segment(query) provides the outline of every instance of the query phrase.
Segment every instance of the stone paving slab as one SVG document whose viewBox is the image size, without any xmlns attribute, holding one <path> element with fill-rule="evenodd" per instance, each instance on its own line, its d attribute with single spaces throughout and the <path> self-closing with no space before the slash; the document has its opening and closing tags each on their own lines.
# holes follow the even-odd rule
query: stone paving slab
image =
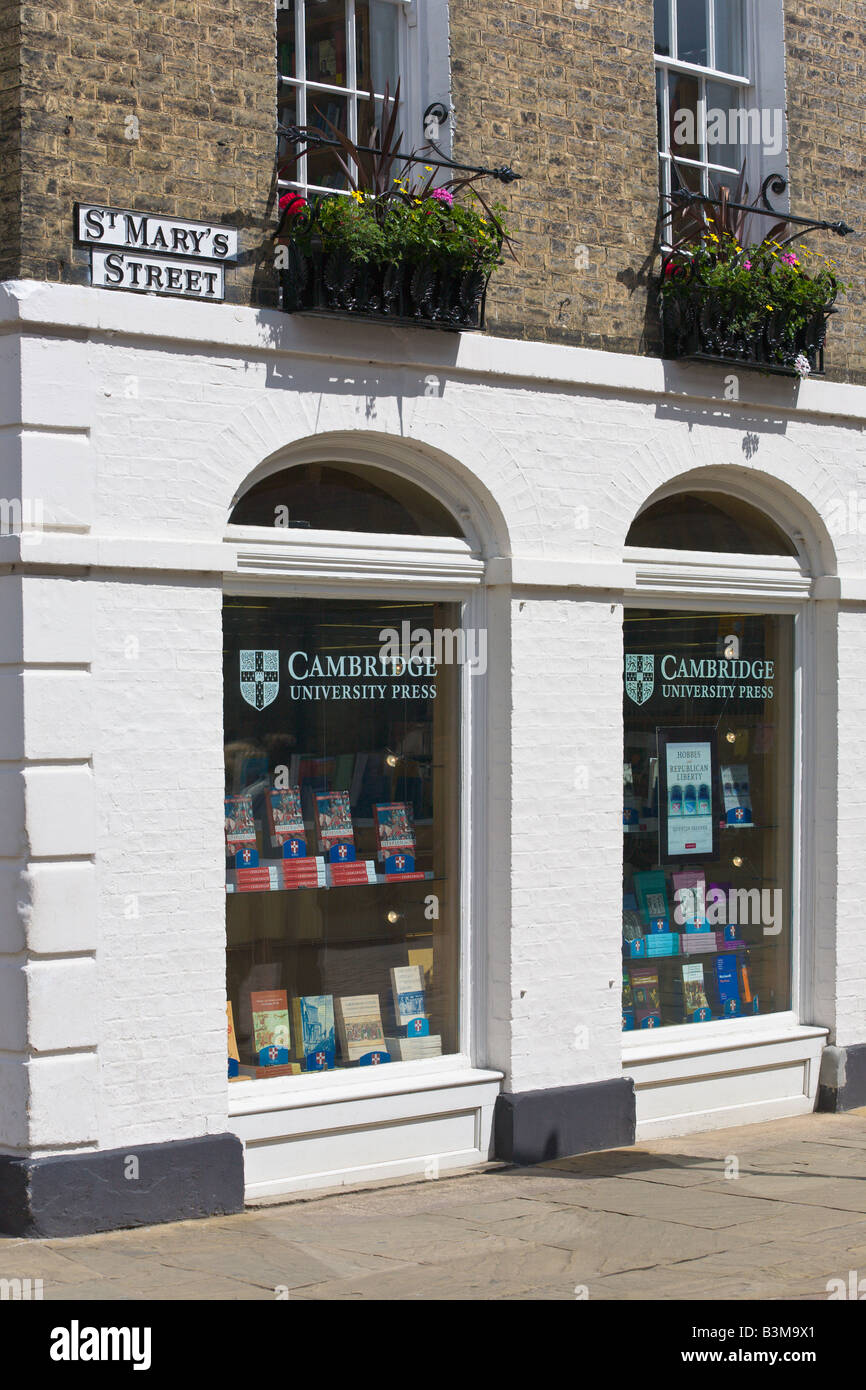
<svg viewBox="0 0 866 1390">
<path fill-rule="evenodd" d="M 842 1116 L 812 1115 L 578 1157 L 530 1169 L 501 1168 L 326 1194 L 306 1193 L 227 1217 L 76 1238 L 30 1241 L 0 1238 L 0 1278 L 42 1278 L 45 1300 L 118 1301 L 274 1301 L 279 1288 L 291 1301 L 534 1301 L 597 1300 L 826 1300 L 828 1280 L 866 1271 L 866 1110 Z M 738 1177 L 725 1177 L 729 1157 L 738 1158 Z"/>
</svg>

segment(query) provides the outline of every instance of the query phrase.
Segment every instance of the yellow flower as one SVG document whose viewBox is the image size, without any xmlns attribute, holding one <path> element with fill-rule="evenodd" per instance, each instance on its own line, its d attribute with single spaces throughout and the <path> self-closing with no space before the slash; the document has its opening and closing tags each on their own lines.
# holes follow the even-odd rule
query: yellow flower
<svg viewBox="0 0 866 1390">
<path fill-rule="evenodd" d="M 424 166 L 425 171 L 430 172 L 434 171 L 433 170 L 432 166 Z"/>
<path fill-rule="evenodd" d="M 773 311 L 774 307 L 774 306 L 768 304 L 765 306 L 768 310 Z"/>
<path fill-rule="evenodd" d="M 360 191 L 356 190 L 351 193 L 352 199 L 358 203 L 363 205 L 364 199 L 363 195 Z"/>
</svg>

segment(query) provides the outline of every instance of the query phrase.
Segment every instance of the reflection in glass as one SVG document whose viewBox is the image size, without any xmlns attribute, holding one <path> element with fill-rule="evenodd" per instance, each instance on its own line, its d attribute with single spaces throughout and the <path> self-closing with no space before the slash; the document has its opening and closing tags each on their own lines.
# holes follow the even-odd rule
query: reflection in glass
<svg viewBox="0 0 866 1390">
<path fill-rule="evenodd" d="M 677 57 L 680 61 L 706 66 L 708 62 L 707 0 L 677 0 Z"/>
<path fill-rule="evenodd" d="M 729 138 L 732 133 L 739 133 L 733 117 L 739 113 L 739 89 L 707 79 L 706 86 L 707 116 L 707 159 L 710 164 L 719 165 L 739 171 L 743 156 L 740 143 L 732 143 Z"/>
<path fill-rule="evenodd" d="M 776 1013 L 791 1008 L 793 763 L 793 617 L 739 612 L 713 613 L 628 609 L 624 621 L 625 654 L 623 791 L 623 1028 L 627 1030 Z M 718 851 L 690 854 L 714 801 L 719 818 Z M 714 787 L 703 774 L 705 763 L 676 763 L 702 740 L 715 745 Z M 668 833 L 683 857 L 662 862 L 661 847 Z M 679 765 L 686 769 L 683 777 L 665 775 Z M 690 731 L 677 747 L 679 729 Z"/>
<path fill-rule="evenodd" d="M 358 1035 L 382 1053 L 382 1037 L 401 1037 L 392 1061 L 457 1052 L 458 900 L 457 850 L 459 821 L 457 787 L 459 666 L 445 662 L 382 666 L 382 630 L 453 631 L 460 627 L 459 606 L 451 604 L 229 597 L 224 609 L 225 791 L 233 816 L 227 835 L 240 824 L 239 806 L 250 806 L 248 840 L 260 863 L 246 871 L 229 858 L 227 872 L 227 997 L 232 1009 L 243 1075 L 283 1076 L 285 1069 L 314 1070 L 302 1047 L 305 1024 L 336 1015 L 337 1051 L 326 1067 L 356 1065 L 364 1047 L 340 1046 L 341 1002 L 362 1000 Z M 285 994 L 289 1013 L 289 1057 L 260 1058 L 256 1043 L 254 994 Z M 298 787 L 291 836 L 281 843 L 274 791 Z M 392 971 L 416 970 L 416 980 L 400 1023 L 394 1011 Z M 314 858 L 310 884 L 293 888 L 291 850 L 302 828 L 307 862 Z M 348 865 L 357 881 L 338 887 L 340 845 L 350 845 L 358 857 Z M 414 1038 L 405 1030 L 408 1017 L 424 1017 L 430 1030 Z M 410 844 L 416 877 L 401 879 L 399 869 Z M 265 688 L 256 687 L 256 657 Z M 325 870 L 324 857 L 333 848 L 333 863 Z M 298 858 L 294 875 L 305 872 Z"/>
<path fill-rule="evenodd" d="M 715 0 L 715 66 L 717 70 L 733 74 L 745 76 L 745 29 L 743 0 Z"/>
<path fill-rule="evenodd" d="M 356 0 L 355 10 L 357 45 L 357 85 L 359 90 L 383 94 L 387 83 L 390 94 L 394 93 L 398 78 L 398 15 L 396 6 L 384 0 Z"/>
<path fill-rule="evenodd" d="M 700 93 L 699 79 L 692 75 L 669 72 L 670 141 L 673 158 L 701 159 L 701 144 L 702 134 L 698 121 L 698 100 Z"/>
<path fill-rule="evenodd" d="M 330 138 L 334 138 L 333 126 L 347 134 L 348 130 L 348 98 L 332 93 L 310 91 L 308 95 L 307 125 L 321 130 Z M 348 185 L 346 177 L 338 162 L 337 151 L 325 148 L 320 150 L 310 149 L 307 155 L 307 179 L 309 184 L 322 186 L 333 189 L 345 189 Z"/>
<path fill-rule="evenodd" d="M 344 0 L 320 0 L 320 3 L 306 4 L 306 81 L 344 87 L 347 83 L 346 60 L 346 20 Z"/>
<path fill-rule="evenodd" d="M 654 0 L 654 50 L 657 55 L 670 56 L 670 0 Z"/>
</svg>

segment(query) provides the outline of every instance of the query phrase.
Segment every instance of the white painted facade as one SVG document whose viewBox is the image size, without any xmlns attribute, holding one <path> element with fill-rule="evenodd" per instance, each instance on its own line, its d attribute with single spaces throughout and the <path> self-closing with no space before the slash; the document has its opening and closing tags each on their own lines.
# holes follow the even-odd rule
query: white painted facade
<svg viewBox="0 0 866 1390">
<path fill-rule="evenodd" d="M 235 1132 L 246 1142 L 249 1196 L 464 1164 L 488 1158 L 495 1095 L 634 1076 L 640 1138 L 800 1112 L 813 1107 L 822 1046 L 866 1044 L 866 962 L 861 921 L 866 649 L 866 533 L 840 521 L 866 493 L 866 388 L 741 374 L 736 402 L 721 370 L 559 346 L 323 320 L 77 287 L 21 282 L 0 285 L 0 495 L 42 501 L 44 528 L 0 539 L 0 1152 L 40 1156 Z M 227 1085 L 225 1075 L 225 930 L 221 606 L 224 591 L 357 597 L 364 592 L 464 597 L 469 624 L 489 627 L 489 673 L 464 680 L 462 1049 L 459 1056 L 383 1069 Z M 791 1013 L 637 1037 L 621 1030 L 622 604 L 713 607 L 731 599 L 797 615 L 798 756 L 796 1004 Z M 469 541 L 390 542 L 338 533 L 244 531 L 226 526 L 234 499 L 265 473 L 311 458 L 365 460 L 415 478 L 454 510 Z M 698 556 L 625 551 L 626 532 L 648 498 L 698 477 L 756 502 L 798 540 L 802 562 L 747 559 L 713 570 Z M 539 808 L 541 792 L 561 798 L 570 855 L 552 861 Z"/>
</svg>

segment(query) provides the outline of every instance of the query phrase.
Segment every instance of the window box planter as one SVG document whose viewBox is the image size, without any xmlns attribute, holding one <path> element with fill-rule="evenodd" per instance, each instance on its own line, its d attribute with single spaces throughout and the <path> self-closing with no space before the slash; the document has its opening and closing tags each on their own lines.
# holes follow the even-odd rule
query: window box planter
<svg viewBox="0 0 866 1390">
<path fill-rule="evenodd" d="M 345 318 L 456 331 L 483 330 L 486 295 L 490 272 L 480 268 L 469 270 L 457 263 L 444 261 L 380 263 L 355 261 L 344 253 L 313 249 L 309 254 L 295 244 L 288 245 L 288 267 L 280 272 L 282 305 L 285 312 Z"/>
<path fill-rule="evenodd" d="M 830 316 L 838 312 L 830 302 L 811 315 L 804 324 L 792 329 L 784 312 L 768 312 L 748 335 L 739 330 L 725 298 L 700 285 L 694 285 L 688 297 L 664 298 L 660 305 L 664 357 L 736 365 L 786 376 L 824 376 L 824 349 Z M 810 371 L 805 373 L 803 358 Z"/>
</svg>

